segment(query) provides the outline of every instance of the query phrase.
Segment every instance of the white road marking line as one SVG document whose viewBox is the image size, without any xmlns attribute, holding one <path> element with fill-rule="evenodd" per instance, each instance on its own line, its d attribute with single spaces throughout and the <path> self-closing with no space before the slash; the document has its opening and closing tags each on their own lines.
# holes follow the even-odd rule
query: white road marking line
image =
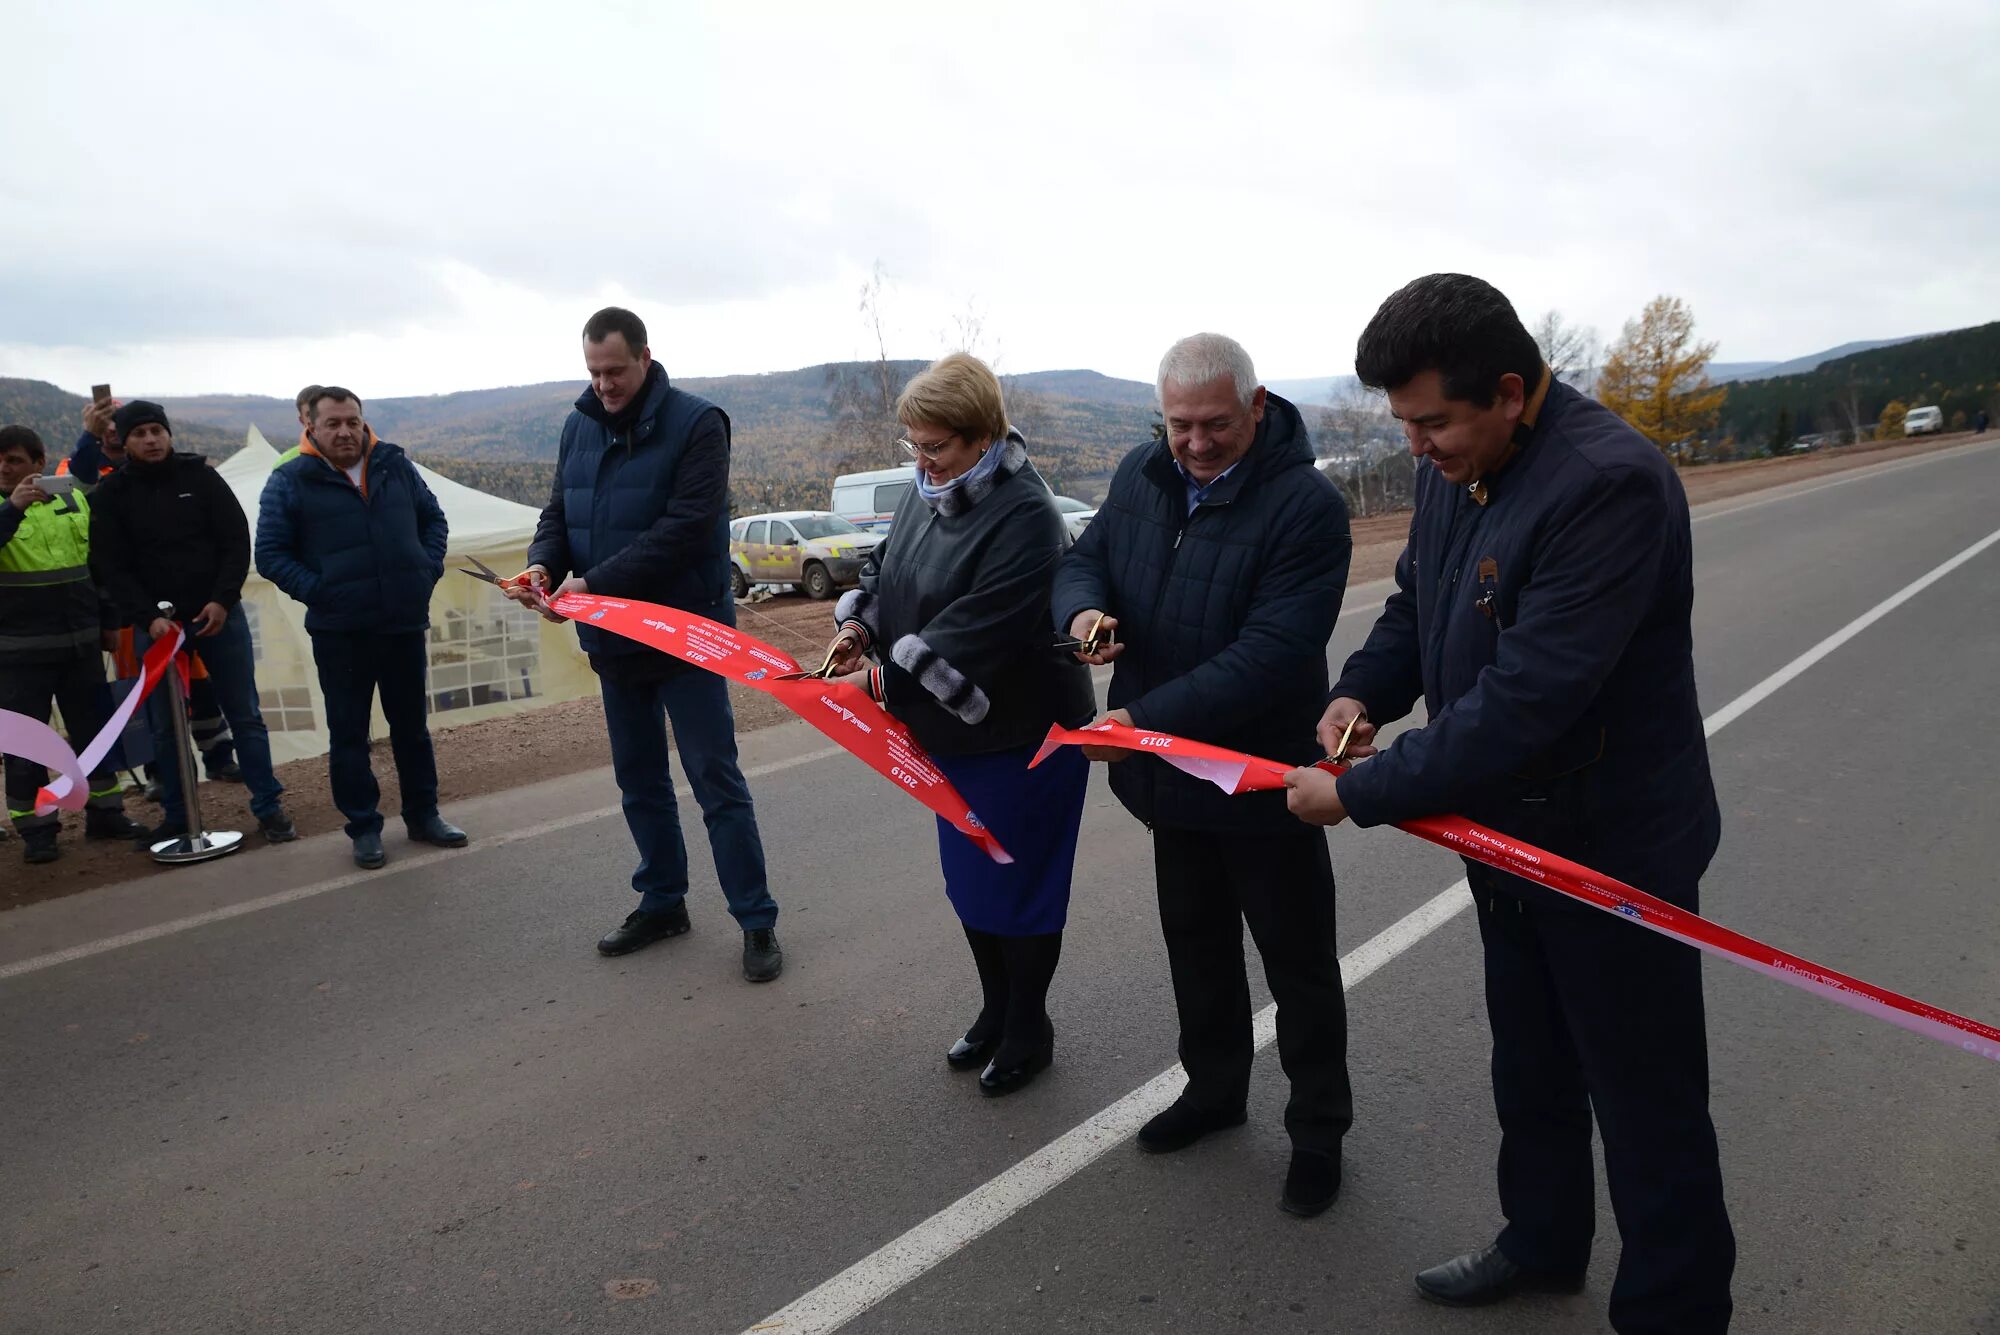
<svg viewBox="0 0 2000 1335">
<path fill-rule="evenodd" d="M 1712 715 L 1705 722 L 1706 735 L 1711 736 L 1891 612 L 2000 541 L 2000 530 L 1996 530 L 1881 602 L 1808 650 Z"/>
<path fill-rule="evenodd" d="M 1136 1133 L 1146 1120 L 1172 1103 L 1185 1081 L 1183 1068 L 1177 1063 L 1082 1123 L 749 1329 L 786 1335 L 828 1335 L 929 1271 L 1079 1172 Z M 1711 737 L 1899 606 L 2000 541 L 1998 529 L 1819 642 L 1705 720 L 1705 734 Z M 1471 905 L 1468 883 L 1461 879 L 1340 959 L 1344 989 L 1349 990 L 1435 932 Z M 1276 1006 L 1272 1003 L 1253 1017 L 1253 1042 L 1259 1052 L 1276 1040 Z"/>
<path fill-rule="evenodd" d="M 0 966 L 0 982 L 17 977 L 223 921 L 429 866 L 443 860 L 539 838 L 570 826 L 620 814 L 620 806 L 612 805 L 516 828 L 482 838 L 469 849 L 435 850 L 395 861 L 385 870 L 361 871 L 318 882 Z M 758 778 L 845 753 L 840 747 L 830 747 L 744 769 L 745 778 Z M 675 786 L 676 799 L 692 801 L 692 793 L 685 785 Z"/>
</svg>

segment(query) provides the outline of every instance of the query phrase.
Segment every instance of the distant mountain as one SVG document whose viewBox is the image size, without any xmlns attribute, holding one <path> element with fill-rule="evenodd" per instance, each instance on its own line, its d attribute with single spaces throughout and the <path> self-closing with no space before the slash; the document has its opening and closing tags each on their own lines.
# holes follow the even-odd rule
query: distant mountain
<svg viewBox="0 0 2000 1335">
<path fill-rule="evenodd" d="M 1931 335 L 1914 335 L 1889 339 L 1851 342 L 1813 354 L 1782 362 L 1711 363 L 1709 369 L 1710 380 L 1715 383 L 1808 374 L 1828 362 L 1860 353 L 1907 343 Z"/>
<path fill-rule="evenodd" d="M 520 464 L 554 459 L 563 421 L 585 385 L 580 379 L 426 396 L 367 400 L 367 419 L 381 437 L 401 444 L 446 475 L 534 504 L 546 498 L 546 483 Z M 835 418 L 834 387 L 843 377 L 872 372 L 873 363 L 829 363 L 784 372 L 675 379 L 677 385 L 718 403 L 731 417 L 734 448 L 731 473 L 740 504 L 825 506 L 838 462 L 825 448 Z M 1087 370 L 1057 370 L 1006 377 L 1011 406 L 1042 472 L 1070 494 L 1100 495 L 1113 467 L 1130 447 L 1150 438 L 1153 387 Z M 236 441 L 252 423 L 279 446 L 297 438 L 296 414 L 291 400 L 256 396 L 195 396 L 162 400 L 176 420 L 223 423 Z M 917 359 L 889 362 L 892 377 L 903 381 L 928 364 Z M 896 464 L 892 429 L 882 430 L 880 464 Z"/>
<path fill-rule="evenodd" d="M 1937 405 L 1943 409 L 1948 429 L 1957 429 L 1983 409 L 2000 417 L 2000 322 L 1960 330 L 1862 345 L 1859 350 L 1821 359 L 1803 373 L 1766 376 L 1732 384 L 1722 410 L 1722 429 L 1747 443 L 1811 433 L 1852 435 L 1857 426 L 1872 430 L 1888 402 L 1900 399 L 1906 406 Z"/>
<path fill-rule="evenodd" d="M 1149 383 L 1113 378 L 1091 370 L 1056 370 L 1027 373 L 1004 378 L 1009 388 L 1018 387 L 1037 393 L 1100 403 L 1139 407 L 1152 411 L 1156 401 L 1155 387 Z"/>
<path fill-rule="evenodd" d="M 81 415 L 88 399 L 46 382 L 0 377 L 0 424 L 28 425 L 39 434 L 49 455 L 50 469 L 69 455 L 81 431 Z M 217 458 L 225 457 L 243 444 L 242 431 L 229 432 L 192 418 L 184 419 L 168 407 L 176 448 Z"/>
<path fill-rule="evenodd" d="M 1722 362 L 1711 361 L 1705 369 L 1712 384 L 1728 383 L 1737 380 L 1753 378 L 1771 371 L 1781 364 L 1773 361 Z"/>
<path fill-rule="evenodd" d="M 1298 405 L 1331 405 L 1340 394 L 1359 386 L 1358 381 L 1352 374 L 1301 379 L 1268 380 L 1264 383 L 1268 390 Z"/>
</svg>

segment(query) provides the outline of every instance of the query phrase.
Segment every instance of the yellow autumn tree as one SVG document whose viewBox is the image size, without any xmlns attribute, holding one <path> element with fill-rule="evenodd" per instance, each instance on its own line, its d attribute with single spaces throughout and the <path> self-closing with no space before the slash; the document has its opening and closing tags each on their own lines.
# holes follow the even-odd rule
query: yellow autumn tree
<svg viewBox="0 0 2000 1335">
<path fill-rule="evenodd" d="M 1883 409 L 1878 421 L 1877 440 L 1899 439 L 1905 437 L 1905 421 L 1910 407 L 1899 399 L 1888 402 Z"/>
<path fill-rule="evenodd" d="M 1662 294 L 1648 303 L 1639 320 L 1628 321 L 1606 359 L 1595 386 L 1599 399 L 1670 455 L 1681 456 L 1687 440 L 1715 426 L 1727 394 L 1726 386 L 1710 386 L 1705 369 L 1716 349 L 1716 344 L 1695 342 L 1693 314 L 1680 299 Z"/>
</svg>

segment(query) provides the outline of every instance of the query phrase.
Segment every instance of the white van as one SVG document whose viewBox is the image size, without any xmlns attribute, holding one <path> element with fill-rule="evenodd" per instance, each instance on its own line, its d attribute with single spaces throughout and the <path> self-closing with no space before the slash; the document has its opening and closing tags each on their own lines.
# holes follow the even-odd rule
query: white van
<svg viewBox="0 0 2000 1335">
<path fill-rule="evenodd" d="M 901 467 L 875 470 L 839 476 L 834 480 L 829 508 L 835 514 L 864 529 L 879 533 L 887 533 L 897 507 L 913 485 L 915 474 L 914 464 Z"/>
<path fill-rule="evenodd" d="M 1944 420 L 1941 406 L 1920 406 L 1909 409 L 1904 419 L 1904 432 L 1906 436 L 1938 433 L 1943 430 Z"/>
</svg>

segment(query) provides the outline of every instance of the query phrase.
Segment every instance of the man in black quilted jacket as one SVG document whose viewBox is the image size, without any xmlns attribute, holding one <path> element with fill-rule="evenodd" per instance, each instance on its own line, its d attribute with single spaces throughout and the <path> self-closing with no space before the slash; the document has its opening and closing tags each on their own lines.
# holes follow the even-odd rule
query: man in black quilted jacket
<svg viewBox="0 0 2000 1335">
<path fill-rule="evenodd" d="M 1084 661 L 1114 664 L 1110 718 L 1276 760 L 1307 763 L 1319 757 L 1314 735 L 1327 684 L 1326 648 L 1340 609 L 1351 550 L 1348 514 L 1337 490 L 1317 469 L 1299 410 L 1260 385 L 1243 346 L 1219 334 L 1196 334 L 1175 344 L 1161 361 L 1157 386 L 1167 434 L 1123 459 L 1104 504 L 1057 570 L 1051 606 L 1058 631 L 1085 640 L 1100 614 L 1119 640 Z M 1181 1027 L 1180 1054 L 1190 1082 L 1181 1097 L 1140 1131 L 1140 1148 L 1162 1154 L 1244 1121 L 1254 1046 L 1241 930 L 1247 921 L 1277 1006 L 1277 1041 L 1292 1093 L 1284 1119 L 1295 1149 L 1279 1205 L 1302 1217 L 1324 1211 L 1339 1190 L 1341 1141 L 1352 1120 L 1344 997 L 1334 942 L 1335 890 L 1325 832 L 1290 819 L 1282 792 L 1231 796 L 1152 757 L 1086 752 L 1111 761 L 1113 792 L 1153 832 L 1158 899 Z"/>
</svg>

